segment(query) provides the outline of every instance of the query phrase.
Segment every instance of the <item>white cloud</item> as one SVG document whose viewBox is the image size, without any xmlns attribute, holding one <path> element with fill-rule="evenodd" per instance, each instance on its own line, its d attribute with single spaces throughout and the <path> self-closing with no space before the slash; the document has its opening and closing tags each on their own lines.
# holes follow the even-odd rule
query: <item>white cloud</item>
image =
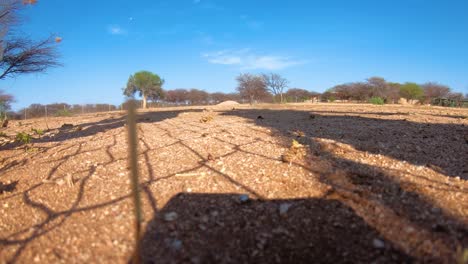
<svg viewBox="0 0 468 264">
<path fill-rule="evenodd" d="M 295 60 L 289 57 L 278 56 L 272 55 L 259 55 L 255 54 L 248 49 L 243 49 L 239 50 L 225 50 L 207 53 L 202 54 L 202 57 L 206 58 L 209 62 L 213 64 L 230 65 L 235 65 L 239 66 L 243 70 L 253 70 L 257 69 L 270 70 L 279 70 L 287 68 L 292 66 L 304 64 L 307 62 L 305 61 Z"/>
<path fill-rule="evenodd" d="M 107 31 L 108 29 L 108 33 L 114 35 L 126 35 L 127 33 L 127 31 L 119 26 L 120 25 L 109 25 Z"/>
</svg>

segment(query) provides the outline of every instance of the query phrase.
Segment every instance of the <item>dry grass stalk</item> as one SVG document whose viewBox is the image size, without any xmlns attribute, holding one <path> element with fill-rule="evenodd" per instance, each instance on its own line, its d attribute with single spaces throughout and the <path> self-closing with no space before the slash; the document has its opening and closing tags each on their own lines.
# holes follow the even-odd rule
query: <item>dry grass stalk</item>
<svg viewBox="0 0 468 264">
<path fill-rule="evenodd" d="M 128 140 L 129 156 L 128 158 L 130 170 L 131 184 L 132 194 L 134 202 L 135 226 L 135 249 L 133 259 L 133 263 L 137 264 L 141 262 L 140 250 L 141 238 L 141 229 L 142 211 L 139 190 L 138 170 L 137 151 L 138 140 L 137 134 L 135 106 L 134 103 L 129 104 L 127 124 L 128 134 Z"/>
</svg>

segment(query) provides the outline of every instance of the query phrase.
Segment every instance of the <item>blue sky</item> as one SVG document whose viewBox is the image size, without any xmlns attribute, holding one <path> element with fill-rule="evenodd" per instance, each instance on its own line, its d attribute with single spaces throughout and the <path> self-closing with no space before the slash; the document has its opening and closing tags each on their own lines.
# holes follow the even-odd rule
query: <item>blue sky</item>
<svg viewBox="0 0 468 264">
<path fill-rule="evenodd" d="M 59 47 L 63 67 L 50 70 L 47 74 L 29 75 L 1 81 L 0 88 L 16 96 L 15 110 L 33 103 L 109 103 L 118 104 L 123 101 L 122 90 L 130 74 L 140 70 L 149 70 L 158 74 L 166 80 L 165 89 L 198 88 L 210 91 L 233 92 L 236 86 L 235 77 L 242 72 L 277 72 L 290 79 L 290 86 L 321 92 L 337 84 L 363 80 L 372 76 L 381 76 L 390 81 L 403 82 L 410 81 L 419 82 L 435 81 L 445 84 L 460 92 L 468 93 L 468 1 L 393 0 L 371 1 L 331 0 L 327 1 L 207 0 L 138 0 L 90 1 L 39 0 L 37 5 L 26 8 L 24 14 L 27 19 L 20 31 L 34 38 L 42 38 L 54 33 L 64 38 Z"/>
</svg>

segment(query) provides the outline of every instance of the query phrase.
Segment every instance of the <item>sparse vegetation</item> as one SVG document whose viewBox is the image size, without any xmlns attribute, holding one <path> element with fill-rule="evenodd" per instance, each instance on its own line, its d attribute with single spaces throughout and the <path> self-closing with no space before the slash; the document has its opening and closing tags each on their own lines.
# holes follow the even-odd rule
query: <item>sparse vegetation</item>
<svg viewBox="0 0 468 264">
<path fill-rule="evenodd" d="M 376 207 L 383 212 L 403 205 L 418 208 L 424 213 L 434 205 L 406 195 L 402 202 L 394 188 L 427 196 L 433 201 L 447 200 L 442 210 L 455 210 L 466 196 L 462 193 L 455 202 L 449 199 L 446 191 L 424 192 L 425 177 L 435 181 L 462 173 L 457 167 L 465 161 L 458 154 L 466 143 L 459 130 L 450 128 L 459 126 L 449 122 L 466 123 L 466 119 L 452 118 L 457 115 L 466 116 L 466 109 L 454 109 L 439 110 L 415 107 L 415 115 L 401 116 L 409 108 L 396 106 L 343 105 L 310 104 L 305 103 L 290 105 L 266 104 L 254 107 L 242 106 L 237 111 L 223 110 L 213 107 L 183 107 L 140 112 L 138 118 L 145 122 L 139 126 L 137 141 L 142 153 L 156 151 L 162 155 L 149 155 L 144 160 L 140 186 L 144 197 L 154 196 L 156 201 L 167 200 L 170 206 L 172 197 L 180 192 L 180 188 L 173 188 L 184 178 L 191 185 L 180 186 L 188 191 L 182 195 L 193 195 L 189 189 L 218 195 L 220 189 L 229 191 L 250 189 L 276 202 L 271 205 L 280 207 L 281 216 L 298 222 L 278 223 L 288 230 L 297 230 L 297 223 L 301 223 L 312 234 L 313 230 L 330 238 L 330 232 L 311 229 L 314 225 L 303 222 L 303 218 L 312 219 L 319 211 L 324 220 L 331 214 L 328 205 L 320 206 L 324 193 L 334 200 L 331 229 L 341 233 L 344 227 L 357 222 L 349 218 L 351 210 L 336 208 L 350 201 L 349 195 L 358 199 L 353 205 L 361 211 L 356 220 L 364 218 L 374 222 L 385 236 L 395 234 L 395 229 L 387 230 L 389 223 L 398 222 L 398 228 L 408 228 L 405 215 L 397 215 L 390 219 L 380 217 L 374 213 Z M 84 200 L 80 197 L 76 198 L 76 192 L 87 185 L 81 178 L 92 174 L 93 188 L 83 188 L 85 200 L 90 204 L 107 203 L 128 195 L 128 170 L 123 159 L 128 153 L 125 124 L 110 116 L 122 116 L 120 112 L 62 118 L 51 118 L 50 125 L 54 132 L 47 138 L 19 148 L 9 140 L 0 140 L 2 151 L 16 165 L 5 171 L 5 180 L 18 179 L 24 186 L 50 182 L 54 183 L 34 190 L 35 203 L 45 207 L 53 207 L 56 193 L 60 193 L 66 211 Z M 81 221 L 87 230 L 94 230 L 98 209 L 91 208 L 77 214 L 71 213 L 68 221 Z M 377 250 L 368 242 L 350 247 L 349 258 L 356 259 L 356 252 L 387 252 L 392 244 L 383 239 Z M 161 215 L 175 211 L 181 216 L 177 221 L 187 221 L 185 225 L 199 228 L 199 220 L 206 212 L 209 223 L 212 211 L 202 211 L 195 224 L 180 211 L 186 203 L 177 203 L 176 207 L 162 207 Z M 240 222 L 230 222 L 231 217 L 223 217 L 230 203 L 204 202 L 208 210 L 216 209 L 218 218 L 230 230 Z M 444 144 L 455 151 L 447 153 L 455 166 L 440 164 L 438 157 L 444 150 L 439 149 L 433 134 L 446 134 L 448 139 Z M 364 219 L 361 224 L 346 236 L 356 242 L 381 233 L 372 229 L 359 231 L 367 224 Z M 441 152 L 422 157 L 428 164 L 442 166 L 438 170 L 427 167 L 420 169 L 419 157 L 402 157 L 401 152 Z M 24 203 L 21 195 L 16 195 L 7 203 L 17 205 L 18 215 L 27 216 L 31 205 Z M 45 128 L 42 119 L 31 119 L 25 124 L 31 137 L 37 137 L 40 128 Z M 152 171 L 168 178 L 148 189 L 143 185 Z M 404 182 L 407 178 L 398 173 L 390 174 L 396 164 L 403 170 L 410 170 L 414 176 L 413 187 Z M 412 233 L 391 237 L 395 243 L 415 245 Z M 436 218 L 416 219 L 413 225 L 430 225 L 446 220 L 442 214 Z M 115 198 L 103 199 L 99 194 L 105 188 L 115 190 Z M 254 198 L 249 201 L 234 206 L 260 206 Z M 383 192 L 387 193 L 369 209 L 369 202 Z M 120 208 L 118 203 L 109 205 L 108 212 L 119 212 Z M 442 124 L 428 122 L 422 131 L 420 124 L 426 118 L 438 121 Z M 452 189 L 457 191 L 464 181 L 454 179 Z M 84 233 L 77 239 L 99 243 Z M 426 144 L 411 144 L 414 137 L 425 139 Z M 17 219 L 2 216 L 2 223 L 7 225 Z M 14 125 L 6 129 L 10 135 L 22 127 Z M 51 240 L 58 241 L 65 236 L 55 231 Z M 299 244 L 309 240 L 294 232 Z M 143 202 L 143 210 L 152 211 L 151 203 Z M 319 205 L 318 211 L 303 205 L 309 203 Z M 63 225 L 56 229 L 68 233 L 70 226 Z M 430 234 L 439 239 L 445 238 L 441 234 L 429 230 Z M 424 252 L 414 258 L 432 257 L 431 253 Z M 367 139 L 389 143 L 369 145 Z M 394 207 L 381 206 L 387 201 L 397 202 Z M 58 160 L 65 160 L 64 165 L 54 170 Z M 405 142 L 399 149 L 391 148 L 397 142 Z M 27 248 L 22 258 L 27 261 L 30 252 Z M 165 238 L 170 230 L 166 229 L 159 234 Z M 288 146 L 280 146 L 284 139 L 289 139 Z M 344 217 L 336 218 L 336 210 L 342 212 Z M 132 228 L 127 224 L 125 233 L 132 233 Z M 38 178 L 24 171 L 38 172 Z M 81 132 L 73 132 L 80 126 L 86 128 Z M 169 223 L 163 219 L 156 228 Z M 145 219 L 142 223 L 148 227 L 152 223 Z M 28 220 L 18 220 L 28 228 Z M 245 213 L 241 210 L 238 217 L 245 219 Z M 112 215 L 102 215 L 109 218 L 96 221 L 108 221 Z M 272 242 L 275 247 L 281 248 L 281 243 Z M 304 201 L 296 202 L 300 197 L 307 197 Z M 450 236 L 456 244 L 461 240 Z M 1 230 L 1 235 L 7 234 L 9 230 Z M 21 163 L 26 155 L 28 164 Z M 291 204 L 290 208 L 277 203 Z M 455 255 L 452 246 L 448 252 Z M 210 183 L 215 176 L 216 185 Z M 112 181 L 100 180 L 112 177 Z M 146 253 L 147 248 L 143 247 L 141 252 Z M 110 156 L 114 156 L 117 161 L 112 161 Z M 194 240 L 183 240 L 188 244 Z M 376 170 L 383 175 L 373 174 Z M 245 186 L 239 187 L 238 180 Z M 286 196 L 291 199 L 281 201 Z"/>
<path fill-rule="evenodd" d="M 20 132 L 16 134 L 15 140 L 18 142 L 22 144 L 29 144 L 31 141 L 32 140 L 32 136 L 29 134 L 25 132 Z"/>
<path fill-rule="evenodd" d="M 59 117 L 65 117 L 72 116 L 72 114 L 68 109 L 65 109 L 57 111 L 55 115 Z"/>
<path fill-rule="evenodd" d="M 8 123 L 7 111 L 11 109 L 11 104 L 14 100 L 14 98 L 12 95 L 6 94 L 1 90 L 0 91 L 0 128 L 3 127 L 5 127 Z"/>
<path fill-rule="evenodd" d="M 466 93 L 466 31 L 468 3 L 425 3 L 404 1 L 382 4 L 299 1 L 288 7 L 281 1 L 222 1 L 208 0 L 123 2 L 97 1 L 48 1 L 38 9 L 34 6 L 42 0 L 0 0 L 0 80 L 5 91 L 0 90 L 0 263 L 187 263 L 231 262 L 236 263 L 468 263 L 467 233 L 468 175 L 467 167 L 468 123 L 468 97 Z M 66 69 L 15 82 L 17 77 L 48 72 L 50 68 L 61 67 L 59 47 L 63 40 Z M 453 86 L 420 80 L 429 75 Z M 60 31 L 59 35 L 42 35 L 44 31 Z M 370 74 L 386 74 L 391 80 Z M 139 67 L 152 67 L 149 72 Z"/>
<path fill-rule="evenodd" d="M 44 135 L 44 131 L 41 129 L 31 128 L 31 131 L 35 134 L 39 136 L 40 136 Z"/>
<path fill-rule="evenodd" d="M 378 105 L 384 105 L 385 102 L 383 101 L 385 100 L 379 97 L 373 97 L 369 99 L 369 101 L 371 104 Z"/>
<path fill-rule="evenodd" d="M 400 91 L 400 96 L 408 100 L 416 100 L 421 99 L 424 93 L 423 89 L 417 84 L 408 82 L 401 86 Z"/>
</svg>

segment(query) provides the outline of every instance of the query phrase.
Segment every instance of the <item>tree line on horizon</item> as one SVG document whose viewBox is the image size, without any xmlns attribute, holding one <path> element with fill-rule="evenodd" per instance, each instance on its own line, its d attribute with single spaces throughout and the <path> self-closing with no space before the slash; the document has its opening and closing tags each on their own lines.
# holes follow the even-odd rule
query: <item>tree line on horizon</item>
<svg viewBox="0 0 468 264">
<path fill-rule="evenodd" d="M 419 102 L 423 104 L 430 104 L 437 98 L 446 98 L 456 101 L 468 99 L 468 94 L 464 95 L 462 93 L 454 92 L 448 86 L 433 82 L 429 82 L 421 85 L 409 82 L 403 84 L 392 82 L 388 82 L 382 77 L 372 77 L 363 82 L 354 82 L 337 85 L 321 93 L 300 88 L 288 88 L 289 81 L 278 74 L 273 73 L 267 74 L 256 74 L 246 73 L 236 76 L 237 83 L 236 92 L 209 92 L 198 88 L 186 89 L 182 88 L 166 90 L 162 87 L 164 83 L 163 79 L 150 71 L 143 74 L 137 74 L 130 76 L 128 84 L 124 91 L 124 95 L 134 99 L 134 95 L 138 93 L 142 98 L 141 105 L 145 109 L 145 104 L 156 107 L 202 105 L 212 105 L 227 101 L 235 101 L 241 103 L 276 103 L 303 102 L 313 99 L 323 102 L 345 101 L 367 103 L 365 102 L 378 102 L 390 104 L 397 103 L 402 98 Z M 51 116 L 68 116 L 78 114 L 112 111 L 126 109 L 126 104 L 117 105 L 107 104 L 80 104 L 54 103 L 45 105 L 41 104 L 34 104 L 15 112 L 11 110 L 11 105 L 14 101 L 14 97 L 0 90 L 0 119 L 8 115 L 10 119 L 21 119 L 42 117 L 46 115 Z M 144 103 L 144 93 L 148 102 Z"/>
<path fill-rule="evenodd" d="M 401 98 L 413 101 L 418 101 L 424 104 L 432 103 L 435 98 L 447 98 L 453 103 L 468 98 L 468 94 L 453 92 L 448 86 L 433 82 L 422 84 L 410 83 L 398 83 L 388 82 L 380 77 L 372 77 L 363 82 L 346 83 L 335 86 L 322 93 L 311 91 L 306 89 L 289 87 L 289 81 L 278 74 L 273 73 L 265 74 L 258 74 L 244 73 L 236 77 L 237 85 L 235 92 L 228 93 L 218 92 L 209 93 L 201 89 L 179 89 L 163 90 L 164 80 L 157 75 L 148 71 L 141 71 L 130 76 L 126 86 L 123 90 L 125 96 L 132 99 L 137 93 L 142 97 L 142 107 L 146 108 L 149 100 L 151 106 L 192 105 L 200 105 L 215 104 L 229 100 L 247 103 L 263 102 L 267 103 L 276 102 L 301 102 L 314 98 L 323 101 L 342 101 L 396 103 Z M 52 36 L 36 41 L 22 35 L 14 34 L 16 28 L 24 22 L 20 11 L 26 6 L 36 5 L 37 1 L 33 0 L 11 0 L 0 3 L 0 80 L 21 75 L 44 72 L 51 67 L 62 66 L 58 61 L 57 44 L 63 41 L 59 36 Z M 0 121 L 4 120 L 9 116 L 14 118 L 37 117 L 48 115 L 65 115 L 96 112 L 123 109 L 124 105 L 117 106 L 108 104 L 71 105 L 64 103 L 56 103 L 44 105 L 38 104 L 33 104 L 16 112 L 11 111 L 11 105 L 15 97 L 0 90 Z"/>
<path fill-rule="evenodd" d="M 363 82 L 357 82 L 342 84 L 333 87 L 322 94 L 322 99 L 333 101 L 338 100 L 363 102 L 367 102 L 373 98 L 380 98 L 385 103 L 397 103 L 401 97 L 409 101 L 416 101 L 422 104 L 431 104 L 435 98 L 443 98 L 450 99 L 454 101 L 460 101 L 468 97 L 468 94 L 464 95 L 458 92 L 453 92 L 449 86 L 435 82 L 429 82 L 422 84 L 418 84 L 413 82 L 399 83 L 386 81 L 383 77 L 372 77 Z"/>
<path fill-rule="evenodd" d="M 123 94 L 132 99 L 137 92 L 142 98 L 145 109 L 147 100 L 172 104 L 182 104 L 186 105 L 201 104 L 210 104 L 230 100 L 253 103 L 258 102 L 298 102 L 309 100 L 313 97 L 318 98 L 322 101 L 333 101 L 337 100 L 344 101 L 392 103 L 396 103 L 402 98 L 413 102 L 417 101 L 422 104 L 433 103 L 434 98 L 446 98 L 456 102 L 463 100 L 466 96 L 461 93 L 453 92 L 450 87 L 434 82 L 428 82 L 420 85 L 412 82 L 401 83 L 389 82 L 381 77 L 372 77 L 363 82 L 354 82 L 337 85 L 321 93 L 299 88 L 290 88 L 287 79 L 276 73 L 262 74 L 243 73 L 236 77 L 237 84 L 236 93 L 225 94 L 221 93 L 210 93 L 197 89 L 178 89 L 165 91 L 162 86 L 165 81 L 157 75 L 148 71 L 140 71 L 130 77 Z"/>
</svg>

